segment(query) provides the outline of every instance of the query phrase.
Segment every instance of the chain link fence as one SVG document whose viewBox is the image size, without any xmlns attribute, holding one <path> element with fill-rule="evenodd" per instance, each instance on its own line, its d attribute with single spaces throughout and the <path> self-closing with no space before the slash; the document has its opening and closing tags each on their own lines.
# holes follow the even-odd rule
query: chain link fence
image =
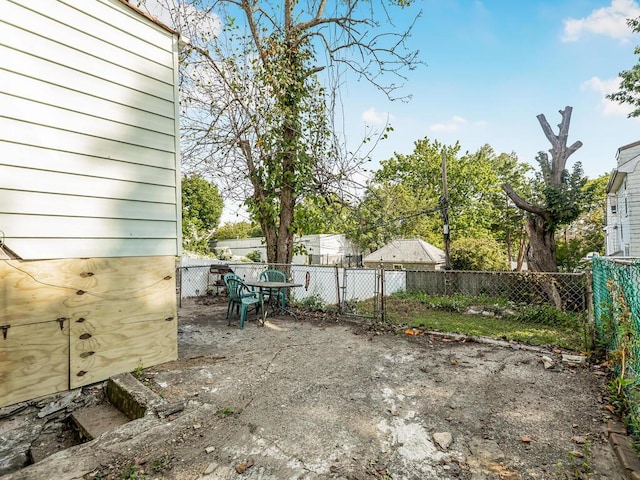
<svg viewBox="0 0 640 480">
<path fill-rule="evenodd" d="M 224 294 L 223 275 L 232 272 L 247 280 L 257 280 L 263 270 L 274 268 L 285 272 L 289 280 L 302 285 L 290 291 L 292 301 L 303 306 L 334 306 L 341 314 L 380 319 L 385 315 L 385 298 L 397 292 L 421 292 L 435 296 L 451 296 L 456 295 L 494 297 L 508 300 L 517 304 L 539 305 L 550 304 L 561 310 L 586 314 L 590 303 L 587 274 L 554 274 L 523 272 L 428 271 L 386 270 L 379 268 L 346 268 L 335 266 L 297 265 L 277 265 L 261 263 L 229 263 L 213 261 L 206 263 L 184 265 L 177 270 L 179 298 Z M 366 302 L 366 308 L 361 307 Z"/>
<path fill-rule="evenodd" d="M 640 345 L 638 341 L 640 330 L 640 259 L 620 259 L 596 257 L 592 259 L 594 310 L 594 318 L 598 340 L 601 347 L 607 351 L 608 358 L 612 360 L 616 377 L 611 385 L 611 392 L 612 401 L 623 413 L 631 430 L 636 436 L 640 435 Z"/>
<path fill-rule="evenodd" d="M 563 311 L 578 312 L 586 312 L 588 303 L 587 293 L 588 277 L 587 273 L 550 273 L 528 272 L 510 272 L 498 271 L 494 272 L 472 271 L 413 271 L 407 272 L 406 281 L 406 291 L 419 291 L 438 296 L 464 295 L 471 296 L 481 296 L 501 298 L 517 304 L 552 305 Z"/>
</svg>

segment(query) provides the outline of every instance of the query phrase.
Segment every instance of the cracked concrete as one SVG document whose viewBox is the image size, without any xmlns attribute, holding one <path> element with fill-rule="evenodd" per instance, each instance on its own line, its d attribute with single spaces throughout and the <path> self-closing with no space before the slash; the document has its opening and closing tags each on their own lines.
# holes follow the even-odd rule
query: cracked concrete
<svg viewBox="0 0 640 480">
<path fill-rule="evenodd" d="M 622 480 L 604 433 L 608 416 L 601 399 L 603 377 L 587 365 L 545 371 L 540 352 L 424 336 L 412 337 L 373 333 L 357 326 L 336 322 L 332 319 L 295 321 L 285 317 L 273 319 L 263 328 L 250 321 L 243 330 L 225 325 L 225 304 L 191 304 L 180 310 L 179 361 L 145 369 L 142 381 L 169 402 L 184 402 L 185 410 L 165 418 L 145 417 L 6 477 L 2 480 L 17 479 L 57 479 L 117 478 L 126 466 L 134 465 L 151 478 L 217 480 L 241 478 L 270 480 L 295 479 L 463 479 L 482 480 L 559 478 L 576 470 L 568 454 L 577 448 L 571 438 L 579 434 L 590 441 L 586 457 L 593 479 Z M 453 441 L 444 451 L 432 440 L 434 432 L 450 432 Z M 159 471 L 152 470 L 160 458 L 172 459 Z M 253 463 L 240 475 L 236 467 Z"/>
</svg>

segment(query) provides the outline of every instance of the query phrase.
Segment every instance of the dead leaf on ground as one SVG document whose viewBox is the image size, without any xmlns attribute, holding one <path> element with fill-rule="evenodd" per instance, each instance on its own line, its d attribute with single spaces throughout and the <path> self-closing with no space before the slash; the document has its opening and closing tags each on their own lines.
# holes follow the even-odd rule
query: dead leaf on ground
<svg viewBox="0 0 640 480">
<path fill-rule="evenodd" d="M 523 436 L 521 439 L 522 442 L 525 443 L 529 443 L 533 440 L 531 438 L 527 436 Z"/>
<path fill-rule="evenodd" d="M 236 473 L 240 474 L 244 473 L 247 469 L 254 465 L 254 461 L 250 459 L 245 462 L 240 464 L 235 467 Z"/>
<path fill-rule="evenodd" d="M 615 407 L 611 405 L 606 405 L 604 408 L 611 412 L 611 413 L 615 413 Z"/>
</svg>

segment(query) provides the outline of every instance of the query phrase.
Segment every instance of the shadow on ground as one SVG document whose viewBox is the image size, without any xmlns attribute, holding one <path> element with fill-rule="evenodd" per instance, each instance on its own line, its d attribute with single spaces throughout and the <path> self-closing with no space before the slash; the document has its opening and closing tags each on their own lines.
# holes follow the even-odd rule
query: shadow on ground
<svg viewBox="0 0 640 480">
<path fill-rule="evenodd" d="M 163 397 L 167 403 L 184 405 L 183 409 L 163 419 L 150 415 L 88 443 L 55 455 L 6 478 L 40 479 L 56 471 L 56 478 L 146 478 L 121 476 L 127 467 L 148 478 L 187 479 L 473 479 L 622 479 L 604 434 L 608 413 L 602 398 L 604 376 L 596 367 L 563 364 L 557 351 L 544 353 L 556 359 L 554 368 L 545 369 L 541 360 L 543 353 L 514 345 L 506 347 L 449 339 L 439 336 L 409 336 L 378 332 L 356 323 L 347 323 L 331 317 L 271 318 L 263 328 L 253 319 L 240 331 L 236 316 L 228 327 L 224 299 L 183 300 L 179 318 L 179 360 L 144 370 L 141 381 Z"/>
</svg>

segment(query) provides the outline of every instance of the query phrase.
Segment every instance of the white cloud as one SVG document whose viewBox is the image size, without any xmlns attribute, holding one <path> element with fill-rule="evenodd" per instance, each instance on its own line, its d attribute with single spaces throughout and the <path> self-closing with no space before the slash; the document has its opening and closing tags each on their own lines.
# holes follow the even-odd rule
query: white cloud
<svg viewBox="0 0 640 480">
<path fill-rule="evenodd" d="M 362 113 L 361 117 L 367 124 L 378 125 L 386 125 L 390 121 L 392 117 L 390 113 L 384 112 L 378 112 L 375 107 L 371 107 Z"/>
<path fill-rule="evenodd" d="M 600 108 L 604 116 L 622 116 L 626 117 L 633 110 L 631 106 L 614 102 L 606 98 L 606 95 L 613 93 L 619 89 L 621 79 L 618 77 L 606 80 L 601 79 L 597 77 L 592 77 L 592 78 L 582 83 L 581 88 L 584 90 L 590 90 L 595 92 L 601 96 L 600 103 Z"/>
<path fill-rule="evenodd" d="M 448 122 L 432 124 L 429 129 L 434 132 L 452 132 L 460 130 L 463 126 L 470 125 L 477 127 L 482 127 L 486 126 L 486 121 L 478 121 L 470 123 L 468 120 L 460 116 L 454 115 Z"/>
<path fill-rule="evenodd" d="M 610 7 L 605 7 L 592 11 L 590 15 L 584 18 L 580 19 L 569 18 L 564 21 L 564 34 L 561 41 L 569 42 L 578 41 L 583 33 L 591 33 L 608 36 L 626 42 L 633 33 L 626 23 L 628 18 L 634 18 L 640 16 L 640 8 L 635 0 L 612 0 Z"/>
</svg>

